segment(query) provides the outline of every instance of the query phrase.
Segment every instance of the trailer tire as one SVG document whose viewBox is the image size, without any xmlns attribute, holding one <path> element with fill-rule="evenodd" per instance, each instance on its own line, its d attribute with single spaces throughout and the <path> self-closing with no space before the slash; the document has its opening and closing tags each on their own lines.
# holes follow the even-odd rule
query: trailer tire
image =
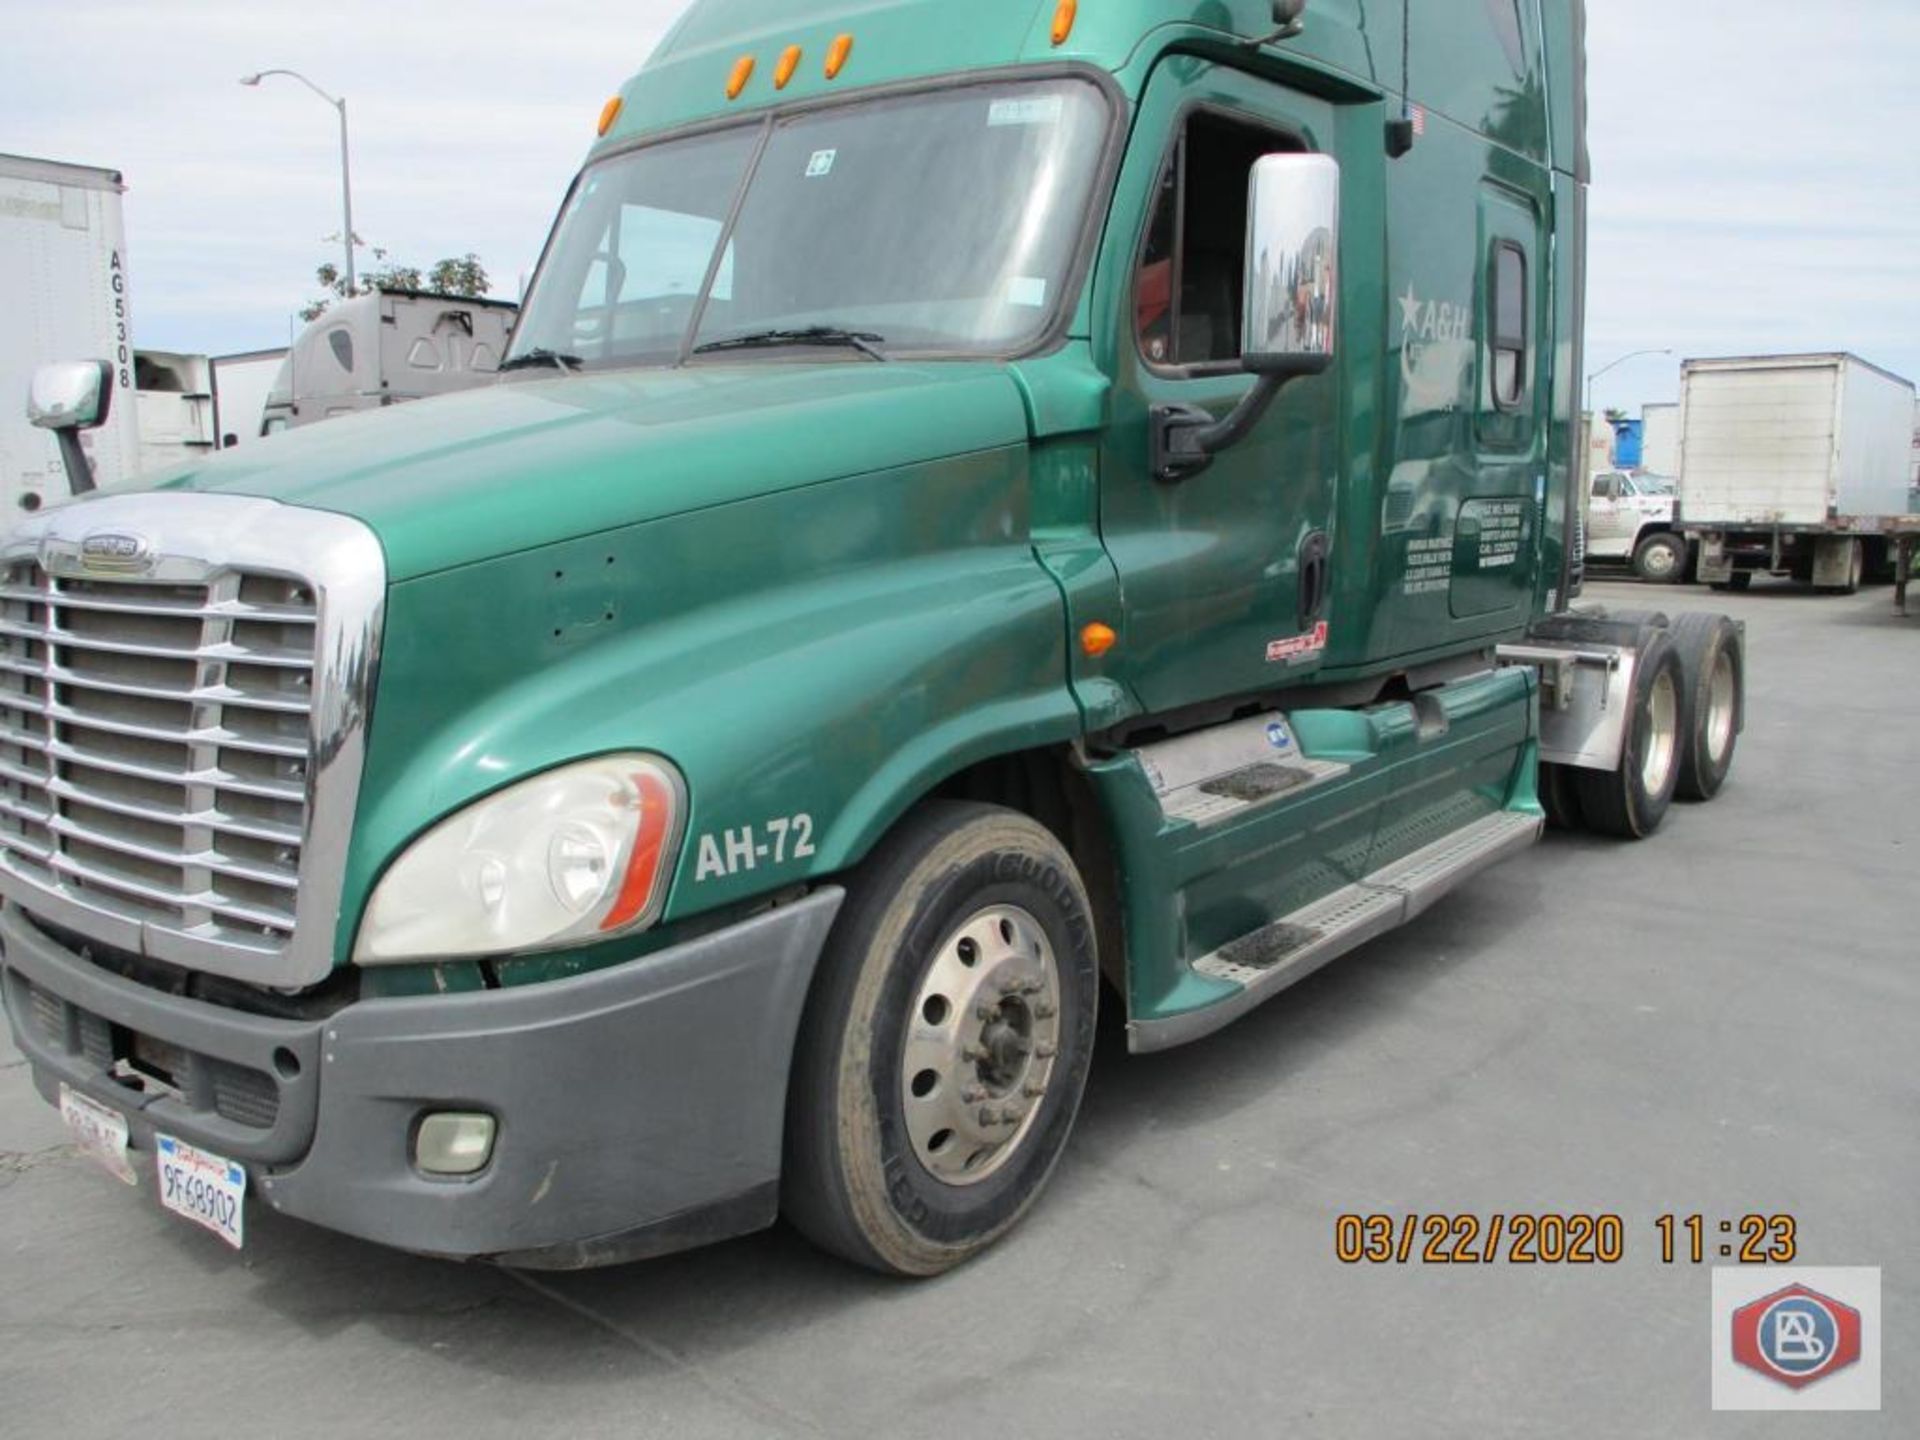
<svg viewBox="0 0 1920 1440">
<path fill-rule="evenodd" d="M 1643 537 L 1636 547 L 1632 559 L 1633 571 L 1642 580 L 1650 583 L 1667 584 L 1679 583 L 1685 576 L 1688 559 L 1688 545 L 1682 537 L 1671 532 L 1656 532 Z"/>
<path fill-rule="evenodd" d="M 1720 792 L 1732 767 L 1738 740 L 1745 723 L 1744 646 L 1740 629 L 1724 615 L 1695 612 L 1678 616 L 1671 631 L 1681 666 L 1680 760 L 1675 794 L 1683 800 L 1709 801 Z"/>
<path fill-rule="evenodd" d="M 1042 1191 L 1068 1139 L 1090 1066 L 1097 1019 L 1098 959 L 1091 905 L 1071 858 L 1051 832 L 1019 812 L 982 804 L 935 801 L 912 813 L 853 874 L 806 1006 L 789 1087 L 781 1209 L 792 1224 L 820 1247 L 884 1274 L 931 1277 L 973 1257 L 1018 1223 Z"/>
<path fill-rule="evenodd" d="M 1574 779 L 1583 821 L 1592 831 L 1625 839 L 1643 839 L 1658 829 L 1673 799 L 1679 771 L 1681 744 L 1680 717 L 1683 680 L 1678 652 L 1668 631 L 1651 631 L 1644 640 L 1634 674 L 1629 713 L 1628 732 L 1619 767 L 1611 771 L 1579 770 Z"/>
</svg>

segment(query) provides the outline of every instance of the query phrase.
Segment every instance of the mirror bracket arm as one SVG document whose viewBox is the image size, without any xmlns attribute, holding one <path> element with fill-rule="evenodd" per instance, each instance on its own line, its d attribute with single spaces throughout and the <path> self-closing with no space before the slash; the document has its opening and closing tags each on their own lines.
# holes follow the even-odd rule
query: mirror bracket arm
<svg viewBox="0 0 1920 1440">
<path fill-rule="evenodd" d="M 1194 405 L 1159 404 L 1151 410 L 1152 474 L 1161 483 L 1178 483 L 1206 470 L 1216 455 L 1242 442 L 1264 417 L 1283 388 L 1293 380 L 1323 373 L 1330 365 L 1332 356 L 1291 356 L 1284 364 L 1256 370 L 1258 378 L 1252 390 L 1224 417 L 1216 421 L 1210 412 Z"/>
<path fill-rule="evenodd" d="M 62 428 L 55 433 L 72 495 L 78 496 L 93 491 L 96 487 L 95 474 L 81 442 L 78 430 L 73 428 Z"/>
</svg>

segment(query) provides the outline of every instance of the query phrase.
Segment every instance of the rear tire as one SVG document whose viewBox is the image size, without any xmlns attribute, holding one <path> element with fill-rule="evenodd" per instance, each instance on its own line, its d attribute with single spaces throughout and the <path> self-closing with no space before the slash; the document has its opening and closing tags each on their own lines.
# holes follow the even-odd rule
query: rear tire
<svg viewBox="0 0 1920 1440">
<path fill-rule="evenodd" d="M 1687 567 L 1688 547 L 1684 538 L 1670 532 L 1657 532 L 1642 539 L 1635 549 L 1632 562 L 1635 573 L 1643 581 L 1662 584 L 1674 584 L 1682 580 Z"/>
<path fill-rule="evenodd" d="M 1630 699 L 1627 737 L 1619 767 L 1611 771 L 1580 770 L 1574 778 L 1584 823 L 1593 831 L 1626 839 L 1644 839 L 1657 829 L 1670 806 L 1679 774 L 1682 677 L 1678 652 L 1668 631 L 1652 631 L 1640 653 Z"/>
<path fill-rule="evenodd" d="M 1549 827 L 1561 831 L 1576 831 L 1583 827 L 1574 780 L 1575 770 L 1565 765 L 1543 762 L 1539 766 L 1538 786 L 1539 796 Z"/>
<path fill-rule="evenodd" d="M 1013 1227 L 1035 1201 L 1067 1143 L 1090 1066 L 1097 1018 L 1098 960 L 1090 904 L 1072 860 L 1052 833 L 1018 812 L 985 805 L 942 801 L 927 804 L 906 819 L 854 873 L 809 998 L 790 1081 L 782 1208 L 790 1222 L 821 1247 L 882 1273 L 928 1277 L 963 1263 Z"/>
<path fill-rule="evenodd" d="M 1671 630 L 1681 666 L 1680 755 L 1676 792 L 1679 799 L 1708 802 L 1720 792 L 1732 767 L 1738 738 L 1745 725 L 1744 646 L 1739 629 L 1723 615 L 1690 612 L 1679 616 Z"/>
</svg>

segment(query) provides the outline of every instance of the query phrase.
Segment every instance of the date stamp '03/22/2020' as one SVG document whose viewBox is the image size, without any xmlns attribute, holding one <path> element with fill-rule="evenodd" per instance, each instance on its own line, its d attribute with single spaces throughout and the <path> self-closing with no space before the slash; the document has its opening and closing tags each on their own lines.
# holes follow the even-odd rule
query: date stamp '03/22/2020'
<svg viewBox="0 0 1920 1440">
<path fill-rule="evenodd" d="M 1410 1212 L 1403 1215 L 1344 1213 L 1334 1223 L 1335 1258 L 1351 1265 L 1610 1265 L 1624 1263 L 1633 1247 L 1627 1222 L 1617 1213 L 1539 1213 L 1447 1214 Z M 1659 1216 L 1644 1233 L 1662 1264 L 1701 1265 L 1715 1260 L 1738 1265 L 1790 1265 L 1799 1254 L 1799 1226 L 1793 1215 L 1754 1212 L 1722 1220 L 1701 1214 Z"/>
<path fill-rule="evenodd" d="M 1713 1265 L 1709 1360 L 1714 1411 L 1878 1411 L 1881 1407 L 1881 1327 L 1880 1270 L 1873 1268 L 1796 1268 L 1800 1247 L 1799 1221 L 1791 1214 L 1753 1212 L 1725 1219 L 1699 1214 L 1665 1214 L 1638 1230 L 1639 1246 L 1623 1216 L 1611 1213 L 1414 1214 L 1341 1214 L 1334 1223 L 1334 1249 L 1339 1263 L 1356 1266 L 1614 1266 L 1634 1255 L 1669 1267 Z"/>
</svg>

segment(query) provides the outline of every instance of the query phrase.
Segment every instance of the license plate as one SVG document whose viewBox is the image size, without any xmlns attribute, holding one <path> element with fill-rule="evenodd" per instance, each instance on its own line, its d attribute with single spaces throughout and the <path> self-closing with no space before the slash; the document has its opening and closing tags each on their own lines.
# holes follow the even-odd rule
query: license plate
<svg viewBox="0 0 1920 1440">
<path fill-rule="evenodd" d="M 124 1117 L 63 1084 L 60 1091 L 60 1109 L 62 1118 L 76 1146 L 127 1185 L 136 1185 L 136 1175 L 128 1154 L 129 1130 Z"/>
<path fill-rule="evenodd" d="M 242 1248 L 246 1172 L 241 1165 L 167 1135 L 155 1135 L 159 1199 L 164 1207 L 210 1230 L 236 1249 Z"/>
</svg>

